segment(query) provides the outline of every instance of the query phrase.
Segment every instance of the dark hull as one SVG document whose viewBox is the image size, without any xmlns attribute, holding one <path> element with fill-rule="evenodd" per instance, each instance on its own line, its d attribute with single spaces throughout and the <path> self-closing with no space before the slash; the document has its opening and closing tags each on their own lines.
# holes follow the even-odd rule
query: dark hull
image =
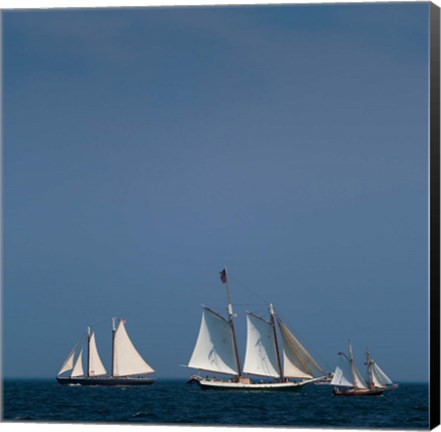
<svg viewBox="0 0 441 432">
<path fill-rule="evenodd" d="M 148 378 L 126 377 L 81 377 L 77 378 L 63 377 L 56 377 L 58 383 L 62 385 L 69 385 L 92 386 L 131 386 L 150 385 L 154 383 L 154 379 Z"/>
<path fill-rule="evenodd" d="M 383 394 L 383 390 L 381 389 L 353 389 L 343 390 L 335 388 L 333 390 L 333 394 L 336 396 L 379 396 Z"/>
</svg>

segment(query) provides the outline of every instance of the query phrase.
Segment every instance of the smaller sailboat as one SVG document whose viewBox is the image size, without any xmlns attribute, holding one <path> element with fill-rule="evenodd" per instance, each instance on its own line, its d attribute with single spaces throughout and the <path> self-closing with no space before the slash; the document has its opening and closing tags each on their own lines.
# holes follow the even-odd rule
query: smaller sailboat
<svg viewBox="0 0 441 432">
<path fill-rule="evenodd" d="M 369 388 L 375 388 L 385 390 L 392 390 L 398 388 L 398 384 L 394 383 L 379 366 L 372 358 L 369 352 L 366 352 L 367 359 L 366 363 L 367 367 L 369 382 Z"/>
<path fill-rule="evenodd" d="M 95 333 L 88 326 L 86 352 L 87 350 L 87 367 L 85 372 L 83 368 L 83 353 L 84 349 L 79 342 L 72 350 L 63 364 L 56 378 L 59 383 L 63 385 L 85 385 L 114 386 L 145 385 L 153 384 L 154 380 L 145 376 L 154 372 L 151 367 L 140 355 L 130 339 L 125 328 L 125 321 L 119 320 L 118 326 L 115 325 L 116 318 L 112 318 L 112 359 L 111 374 L 108 375 L 99 355 L 96 343 Z"/>
<path fill-rule="evenodd" d="M 349 341 L 349 356 L 342 352 L 337 353 L 344 358 L 347 363 L 348 371 L 345 371 L 337 366 L 332 380 L 330 384 L 334 385 L 333 392 L 334 396 L 377 396 L 382 394 L 384 390 L 380 388 L 369 387 L 356 367 L 354 361 L 351 341 Z"/>
</svg>

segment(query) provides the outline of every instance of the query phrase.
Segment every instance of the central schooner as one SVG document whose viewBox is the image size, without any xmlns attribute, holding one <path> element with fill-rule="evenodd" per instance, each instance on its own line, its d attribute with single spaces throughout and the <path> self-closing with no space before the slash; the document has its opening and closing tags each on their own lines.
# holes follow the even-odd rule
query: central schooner
<svg viewBox="0 0 441 432">
<path fill-rule="evenodd" d="M 306 384 L 321 380 L 325 376 L 315 376 L 324 372 L 321 368 L 288 328 L 276 314 L 272 305 L 269 305 L 270 321 L 247 311 L 247 336 L 246 351 L 243 368 L 240 363 L 233 319 L 233 313 L 227 276 L 225 268 L 220 274 L 221 280 L 227 286 L 228 308 L 228 318 L 226 319 L 206 306 L 202 306 L 202 318 L 198 337 L 191 357 L 187 367 L 214 373 L 230 375 L 230 378 L 224 379 L 204 377 L 197 375 L 192 375 L 189 383 L 196 383 L 204 389 L 276 390 L 292 390 L 297 389 Z M 279 344 L 276 328 L 276 321 L 279 328 L 282 340 L 283 364 L 279 351 Z M 259 382 L 254 381 L 244 374 L 252 375 L 267 379 Z M 298 381 L 290 381 L 289 378 L 293 378 Z"/>
<path fill-rule="evenodd" d="M 115 324 L 117 318 L 112 318 L 112 363 L 110 376 L 108 375 L 99 355 L 96 344 L 95 333 L 88 327 L 87 338 L 87 367 L 86 372 L 84 372 L 82 360 L 83 348 L 81 348 L 75 360 L 75 356 L 78 349 L 81 344 L 79 343 L 75 346 L 63 364 L 56 378 L 59 383 L 63 385 L 81 385 L 118 386 L 147 385 L 152 384 L 154 380 L 144 376 L 155 372 L 151 367 L 140 355 L 130 339 L 125 328 L 125 321 L 120 319 L 117 327 Z M 65 374 L 70 371 L 69 375 Z"/>
</svg>

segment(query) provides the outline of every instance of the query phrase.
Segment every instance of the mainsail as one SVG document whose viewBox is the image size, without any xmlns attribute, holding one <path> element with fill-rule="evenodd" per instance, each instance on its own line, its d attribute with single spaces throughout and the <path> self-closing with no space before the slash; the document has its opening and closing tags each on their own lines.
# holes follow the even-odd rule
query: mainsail
<svg viewBox="0 0 441 432">
<path fill-rule="evenodd" d="M 237 375 L 239 374 L 236 357 L 231 326 L 229 322 L 215 312 L 204 306 L 203 309 L 200 328 L 196 344 L 187 367 L 214 372 Z"/>
<path fill-rule="evenodd" d="M 280 371 L 278 371 L 277 355 L 274 331 L 271 323 L 248 312 L 247 317 L 247 338 L 246 351 L 243 372 L 251 374 L 269 377 L 280 377 Z"/>
<path fill-rule="evenodd" d="M 352 362 L 354 387 L 359 388 L 365 389 L 368 388 L 368 387 L 364 379 L 356 367 Z"/>
<path fill-rule="evenodd" d="M 117 328 L 114 334 L 113 366 L 112 375 L 117 377 L 139 375 L 153 373 L 154 371 L 146 361 L 142 357 L 136 349 L 129 337 L 125 328 L 124 323 L 121 319 Z"/>
<path fill-rule="evenodd" d="M 105 375 L 107 372 L 99 356 L 96 344 L 95 338 L 95 334 L 94 332 L 90 335 L 89 344 L 89 353 L 88 376 L 98 376 Z"/>
<path fill-rule="evenodd" d="M 351 369 L 352 378 L 353 384 L 354 387 L 360 389 L 367 389 L 368 387 L 365 381 L 356 367 L 354 361 L 352 350 L 352 345 L 350 339 L 348 343 L 349 345 L 349 362 Z"/>
<path fill-rule="evenodd" d="M 291 378 L 313 378 L 315 374 L 323 374 L 323 370 L 292 333 L 288 328 L 281 320 L 279 317 L 277 319 L 282 337 L 283 345 L 283 376 Z"/>
</svg>

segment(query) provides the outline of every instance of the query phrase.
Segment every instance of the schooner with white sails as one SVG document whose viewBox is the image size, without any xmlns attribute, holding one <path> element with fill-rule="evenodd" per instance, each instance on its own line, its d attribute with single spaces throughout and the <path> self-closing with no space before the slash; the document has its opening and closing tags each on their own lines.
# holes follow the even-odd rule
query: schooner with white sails
<svg viewBox="0 0 441 432">
<path fill-rule="evenodd" d="M 276 314 L 272 305 L 269 305 L 270 320 L 268 321 L 252 313 L 247 312 L 247 337 L 246 350 L 243 367 L 240 362 L 233 319 L 233 310 L 230 298 L 230 292 L 225 268 L 220 274 L 221 281 L 227 285 L 228 307 L 228 318 L 226 319 L 216 312 L 203 305 L 201 325 L 195 346 L 187 367 L 208 372 L 228 375 L 231 377 L 223 379 L 204 377 L 193 374 L 189 382 L 196 382 L 203 388 L 254 390 L 288 390 L 297 389 L 306 384 L 320 380 L 324 378 L 322 369 L 283 322 Z M 276 322 L 280 331 L 283 356 L 280 356 Z M 257 376 L 266 380 L 255 381 L 246 375 Z"/>
<path fill-rule="evenodd" d="M 154 379 L 144 376 L 155 372 L 152 368 L 143 358 L 136 349 L 128 335 L 125 326 L 125 321 L 120 319 L 116 327 L 116 318 L 112 318 L 112 358 L 111 374 L 109 375 L 101 360 L 96 343 L 95 333 L 88 326 L 86 351 L 87 353 L 87 366 L 85 371 L 83 368 L 83 355 L 84 347 L 79 343 L 74 347 L 63 364 L 56 378 L 59 383 L 65 385 L 90 385 L 113 386 L 140 385 L 148 385 L 153 383 Z"/>
</svg>

